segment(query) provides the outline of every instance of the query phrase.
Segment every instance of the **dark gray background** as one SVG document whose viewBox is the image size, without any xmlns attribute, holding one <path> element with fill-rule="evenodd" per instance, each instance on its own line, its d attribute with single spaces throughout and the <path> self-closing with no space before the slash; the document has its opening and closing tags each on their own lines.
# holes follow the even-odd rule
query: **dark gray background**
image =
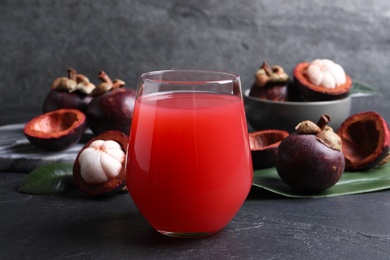
<svg viewBox="0 0 390 260">
<path fill-rule="evenodd" d="M 390 94 L 389 81 L 390 58 L 390 2 L 386 0 L 325 1 L 256 0 L 162 0 L 27 0 L 0 0 L 0 33 L 0 115 L 11 122 L 14 115 L 27 119 L 40 113 L 43 100 L 53 79 L 60 76 L 66 76 L 66 69 L 71 66 L 95 81 L 99 71 L 104 70 L 114 78 L 120 78 L 126 81 L 128 87 L 135 87 L 138 75 L 146 71 L 164 69 L 211 69 L 232 71 L 241 75 L 244 90 L 252 84 L 255 71 L 265 59 L 270 63 L 282 65 L 290 73 L 298 62 L 321 58 L 328 58 L 340 63 L 353 79 L 368 83 L 383 93 L 383 97 L 358 98 L 353 100 L 353 112 L 371 110 L 379 111 L 390 122 L 390 114 L 385 114 L 389 108 L 388 98 Z"/>
</svg>

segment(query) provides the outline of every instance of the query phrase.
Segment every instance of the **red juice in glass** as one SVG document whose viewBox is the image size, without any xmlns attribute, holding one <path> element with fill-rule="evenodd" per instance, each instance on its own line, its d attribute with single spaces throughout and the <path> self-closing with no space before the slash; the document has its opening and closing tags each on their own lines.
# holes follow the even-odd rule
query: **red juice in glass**
<svg viewBox="0 0 390 260">
<path fill-rule="evenodd" d="M 209 92 L 177 92 L 173 91 L 141 95 L 136 99 L 130 137 L 127 164 L 127 184 L 130 194 L 141 213 L 145 218 L 155 229 L 164 234 L 176 236 L 205 236 L 217 232 L 226 226 L 236 214 L 245 200 L 252 183 L 253 173 L 248 138 L 248 133 L 242 98 L 231 94 L 217 94 Z"/>
<path fill-rule="evenodd" d="M 242 97 L 241 85 L 239 76 L 231 73 L 214 71 L 190 70 L 167 70 L 144 73 L 140 76 L 138 85 L 129 141 L 126 180 L 129 192 L 142 215 L 160 233 L 175 237 L 201 237 L 213 234 L 224 228 L 240 209 L 251 187 L 253 175 L 247 127 Z"/>
</svg>

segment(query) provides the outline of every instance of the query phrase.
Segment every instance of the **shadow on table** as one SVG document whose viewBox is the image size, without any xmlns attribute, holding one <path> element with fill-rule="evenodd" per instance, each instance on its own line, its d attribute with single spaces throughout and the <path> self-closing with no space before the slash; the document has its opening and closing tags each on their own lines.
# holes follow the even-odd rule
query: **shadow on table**
<svg viewBox="0 0 390 260">
<path fill-rule="evenodd" d="M 193 239 L 175 238 L 163 235 L 159 233 L 151 227 L 136 208 L 132 201 L 126 192 L 105 198 L 91 198 L 74 189 L 63 195 L 67 200 L 71 200 L 76 204 L 81 203 L 77 206 L 77 210 L 84 205 L 88 205 L 85 211 L 89 213 L 60 222 L 55 228 L 61 229 L 57 231 L 66 241 L 77 241 L 85 245 L 111 247 L 153 247 L 157 246 L 160 247 L 176 245 L 190 244 L 200 239 Z M 100 209 L 95 206 L 100 204 L 103 206 Z M 89 207 L 89 203 L 94 205 Z M 117 205 L 117 209 L 113 205 Z M 108 208 L 104 209 L 109 204 Z"/>
<path fill-rule="evenodd" d="M 97 216 L 93 218 L 72 219 L 62 223 L 53 228 L 57 230 L 46 230 L 49 232 L 55 232 L 61 235 L 61 243 L 65 243 L 74 249 L 78 246 L 82 246 L 84 250 L 95 252 L 110 250 L 117 251 L 138 252 L 137 257 L 147 256 L 156 251 L 167 252 L 170 250 L 176 250 L 189 248 L 204 245 L 226 234 L 215 234 L 209 238 L 193 239 L 174 238 L 163 235 L 154 230 L 144 219 L 138 212 L 123 213 L 108 215 Z"/>
</svg>

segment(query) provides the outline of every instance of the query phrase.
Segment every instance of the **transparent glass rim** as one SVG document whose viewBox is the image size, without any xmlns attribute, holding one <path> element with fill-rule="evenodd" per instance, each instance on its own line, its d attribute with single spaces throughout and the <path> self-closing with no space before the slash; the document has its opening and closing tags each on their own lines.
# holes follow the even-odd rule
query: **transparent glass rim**
<svg viewBox="0 0 390 260">
<path fill-rule="evenodd" d="M 142 82 L 155 83 L 182 84 L 180 85 L 193 84 L 201 85 L 204 84 L 227 84 L 236 82 L 241 80 L 238 74 L 226 71 L 212 70 L 188 69 L 173 69 L 171 70 L 157 70 L 148 72 L 141 74 L 139 78 L 140 78 Z M 179 73 L 183 75 L 187 73 L 188 74 L 198 73 L 199 74 L 208 75 L 206 74 L 224 76 L 224 79 L 213 79 L 200 81 L 184 80 L 168 80 L 154 79 L 150 77 L 159 75 L 168 74 L 171 73 Z"/>
</svg>

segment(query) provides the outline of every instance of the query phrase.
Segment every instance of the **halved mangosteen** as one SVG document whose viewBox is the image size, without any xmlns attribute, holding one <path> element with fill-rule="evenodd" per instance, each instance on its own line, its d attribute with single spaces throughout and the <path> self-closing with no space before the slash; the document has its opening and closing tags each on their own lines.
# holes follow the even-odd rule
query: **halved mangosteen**
<svg viewBox="0 0 390 260">
<path fill-rule="evenodd" d="M 77 156 L 73 166 L 73 179 L 81 191 L 90 196 L 102 196 L 112 194 L 121 190 L 125 187 L 125 183 L 126 169 L 125 169 L 128 140 L 128 136 L 122 132 L 117 130 L 110 130 L 100 134 L 91 139 L 80 151 Z"/>
<path fill-rule="evenodd" d="M 336 69 L 332 68 L 328 64 L 323 67 L 324 71 L 321 71 L 322 69 L 320 65 L 318 69 L 316 68 L 310 71 L 320 72 L 318 73 L 325 72 L 326 76 L 320 76 L 321 80 L 311 80 L 311 76 L 307 74 L 310 65 L 317 61 L 320 62 L 324 61 L 331 64 L 333 61 L 327 60 L 315 60 L 310 63 L 306 62 L 298 63 L 293 72 L 294 84 L 298 91 L 306 100 L 311 101 L 325 101 L 341 99 L 347 97 L 350 90 L 352 86 L 352 80 L 342 69 L 337 63 L 333 63 L 337 68 Z M 327 83 L 331 82 L 333 83 L 335 79 L 331 77 L 329 80 L 325 80 L 325 78 L 333 73 L 333 70 L 338 72 L 345 73 L 341 77 L 345 76 L 345 81 L 343 78 L 342 82 L 335 87 L 326 87 L 317 83 L 322 81 Z M 314 84 L 313 81 L 317 81 Z M 335 76 L 336 79 L 338 76 Z"/>
<path fill-rule="evenodd" d="M 81 111 L 74 109 L 60 109 L 40 115 L 34 118 L 27 123 L 24 128 L 24 133 L 31 144 L 44 150 L 51 151 L 57 151 L 65 149 L 78 142 L 81 138 L 86 130 L 87 124 L 85 115 Z"/>
<path fill-rule="evenodd" d="M 276 160 L 276 155 L 277 149 L 281 141 L 289 135 L 288 131 L 280 130 L 268 129 L 270 130 L 263 130 L 249 133 L 249 139 L 252 158 L 253 168 L 255 170 L 275 166 Z"/>
<path fill-rule="evenodd" d="M 368 112 L 363 112 L 352 115 L 344 121 L 337 131 L 342 140 L 342 150 L 344 154 L 346 164 L 344 169 L 347 171 L 364 171 L 376 166 L 388 155 L 390 143 L 390 137 L 388 125 L 382 116 L 376 112 L 372 111 L 366 111 Z"/>
</svg>

